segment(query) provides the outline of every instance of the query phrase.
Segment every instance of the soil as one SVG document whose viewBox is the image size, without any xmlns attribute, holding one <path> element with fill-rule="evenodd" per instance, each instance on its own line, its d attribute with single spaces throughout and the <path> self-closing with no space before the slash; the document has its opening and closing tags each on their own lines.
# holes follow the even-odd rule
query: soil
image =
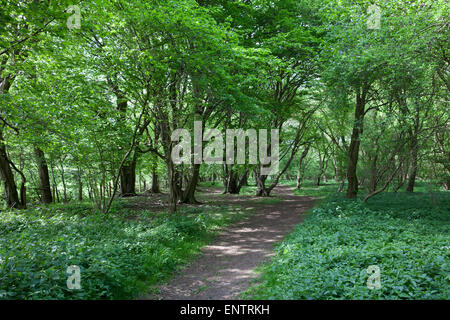
<svg viewBox="0 0 450 320">
<path fill-rule="evenodd" d="M 293 194 L 293 190 L 285 186 L 279 186 L 273 190 L 273 196 L 281 201 L 255 201 L 256 198 L 242 196 L 224 195 L 219 195 L 217 190 L 202 190 L 211 194 L 215 193 L 215 197 L 199 196 L 201 202 L 208 202 L 208 198 L 215 203 L 233 203 L 238 204 L 244 209 L 254 209 L 254 213 L 246 219 L 229 227 L 220 234 L 214 243 L 202 248 L 202 255 L 183 269 L 180 273 L 166 283 L 160 286 L 159 294 L 150 294 L 140 299 L 189 300 L 234 300 L 239 299 L 239 294 L 247 289 L 251 281 L 259 276 L 255 269 L 270 258 L 274 253 L 274 244 L 282 240 L 297 224 L 302 222 L 305 211 L 313 207 L 315 198 L 297 196 Z"/>
</svg>

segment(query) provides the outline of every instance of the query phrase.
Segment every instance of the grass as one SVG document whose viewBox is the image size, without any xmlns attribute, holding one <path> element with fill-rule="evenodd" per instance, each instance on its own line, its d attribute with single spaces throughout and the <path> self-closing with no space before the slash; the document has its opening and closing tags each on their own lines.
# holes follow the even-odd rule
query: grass
<svg viewBox="0 0 450 320">
<path fill-rule="evenodd" d="M 168 279 L 179 268 L 198 254 L 201 247 L 210 242 L 221 228 L 248 215 L 250 211 L 245 211 L 236 206 L 206 206 L 182 209 L 178 215 L 156 214 L 146 211 L 132 213 L 143 219 L 131 221 L 125 218 L 130 214 L 119 201 L 114 207 L 113 214 L 106 216 L 95 212 L 86 204 L 72 204 L 38 207 L 21 211 L 5 211 L 1 213 L 0 226 L 0 299 L 124 299 L 135 298 L 147 291 L 149 287 Z M 78 265 L 81 270 L 81 290 L 68 290 L 66 283 L 68 276 L 66 270 L 69 265 Z"/>
<path fill-rule="evenodd" d="M 449 299 L 450 261 L 450 192 L 382 193 L 372 198 L 366 203 L 344 199 L 343 195 L 332 193 L 334 185 L 327 185 L 314 190 L 313 186 L 307 186 L 298 193 L 323 197 L 319 205 L 308 213 L 305 222 L 299 225 L 295 229 L 276 249 L 276 255 L 270 262 L 262 267 L 262 277 L 242 297 L 254 299 Z M 381 289 L 369 289 L 367 283 L 369 276 L 366 269 L 374 264 L 380 268 Z"/>
<path fill-rule="evenodd" d="M 321 198 L 325 197 L 338 191 L 339 183 L 335 183 L 331 182 L 327 183 L 322 183 L 318 188 L 312 181 L 308 181 L 303 184 L 301 188 L 294 191 L 294 194 L 301 196 L 311 196 Z M 295 183 L 290 183 L 292 184 L 286 184 L 293 187 L 295 187 Z"/>
<path fill-rule="evenodd" d="M 256 193 L 257 189 L 258 188 L 254 185 L 251 184 L 247 186 L 243 186 L 240 191 L 241 196 L 242 195 L 249 196 L 254 196 Z"/>
</svg>

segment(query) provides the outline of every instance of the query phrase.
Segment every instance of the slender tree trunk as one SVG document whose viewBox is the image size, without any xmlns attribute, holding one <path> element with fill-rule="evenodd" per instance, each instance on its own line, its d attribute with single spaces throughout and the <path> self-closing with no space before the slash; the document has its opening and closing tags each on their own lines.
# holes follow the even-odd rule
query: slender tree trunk
<svg viewBox="0 0 450 320">
<path fill-rule="evenodd" d="M 363 200 L 364 203 L 368 201 L 367 200 L 376 195 L 382 192 L 388 187 L 390 183 L 397 173 L 400 168 L 400 166 L 399 165 L 387 180 L 383 186 L 383 187 L 368 194 Z"/>
<path fill-rule="evenodd" d="M 26 190 L 26 180 L 24 179 L 22 179 L 20 189 L 20 198 L 21 208 L 26 208 L 27 199 Z"/>
<path fill-rule="evenodd" d="M 346 197 L 349 198 L 356 198 L 358 191 L 357 164 L 358 164 L 360 142 L 360 137 L 363 131 L 363 124 L 365 108 L 365 94 L 364 89 L 362 93 L 358 90 L 356 97 L 355 117 L 354 122 L 348 154 L 348 164 L 347 175 L 348 185 Z"/>
<path fill-rule="evenodd" d="M 334 172 L 334 178 L 335 182 L 338 182 L 339 180 L 339 170 L 335 154 L 335 153 L 333 150 L 332 157 L 332 161 Z"/>
<path fill-rule="evenodd" d="M 266 182 L 267 176 L 265 175 L 260 175 L 257 169 L 255 169 L 254 174 L 257 187 L 256 196 L 261 196 L 266 197 L 264 196 L 269 196 L 270 192 L 271 191 L 268 191 L 265 185 L 265 180 Z"/>
<path fill-rule="evenodd" d="M 12 167 L 21 177 L 20 194 L 20 200 L 21 208 L 26 208 L 27 199 L 26 188 L 26 184 L 27 180 L 22 168 L 17 168 L 12 162 L 10 163 Z"/>
<path fill-rule="evenodd" d="M 318 157 L 319 169 L 319 173 L 317 177 L 316 178 L 316 186 L 319 187 L 320 185 L 321 179 L 323 172 L 323 159 L 322 159 L 320 151 L 318 149 Z"/>
<path fill-rule="evenodd" d="M 36 160 L 38 167 L 39 183 L 39 187 L 41 198 L 41 202 L 45 204 L 49 204 L 53 202 L 52 192 L 50 185 L 50 180 L 48 166 L 46 161 L 44 152 L 40 148 L 34 147 L 34 152 Z"/>
<path fill-rule="evenodd" d="M 50 166 L 52 178 L 53 184 L 53 199 L 56 199 L 59 204 L 60 200 L 60 199 L 58 190 L 55 176 L 54 171 L 54 169 L 52 161 L 50 161 Z"/>
<path fill-rule="evenodd" d="M 177 210 L 177 204 L 181 196 L 181 190 L 179 182 L 179 175 L 176 170 L 175 165 L 172 161 L 172 147 L 173 149 L 170 133 L 170 127 L 166 120 L 162 120 L 160 124 L 160 128 L 161 140 L 163 146 L 164 152 L 164 159 L 166 164 L 167 172 L 167 186 L 169 190 L 169 209 L 171 213 L 175 213 Z"/>
<path fill-rule="evenodd" d="M 33 174 L 33 170 L 32 172 L 28 167 L 28 172 L 30 176 L 32 185 L 39 185 L 39 181 L 36 180 Z M 39 188 L 33 188 L 35 194 L 41 203 L 41 194 Z M 53 197 L 53 192 L 52 195 Z"/>
<path fill-rule="evenodd" d="M 157 171 L 158 167 L 158 159 L 156 153 L 151 156 L 153 157 L 152 166 L 152 179 L 151 192 L 154 193 L 161 193 L 159 176 Z M 160 137 L 160 130 L 159 126 L 155 126 L 154 131 L 154 139 L 152 142 L 152 148 L 156 148 L 156 145 Z"/>
<path fill-rule="evenodd" d="M 412 139 L 411 161 L 411 165 L 409 173 L 409 177 L 407 186 L 406 191 L 409 192 L 414 192 L 414 189 L 417 172 L 418 154 L 418 145 L 417 136 L 414 134 L 411 139 Z"/>
<path fill-rule="evenodd" d="M 296 188 L 299 189 L 300 189 L 303 181 L 303 172 L 304 174 L 303 162 L 307 155 L 309 151 L 310 145 L 307 145 L 303 152 L 302 153 L 299 159 L 298 166 L 298 171 L 297 175 Z"/>
<path fill-rule="evenodd" d="M 398 192 L 398 191 L 404 184 L 406 180 L 405 179 L 401 179 L 401 180 L 394 189 L 394 192 Z"/>
<path fill-rule="evenodd" d="M 369 192 L 373 192 L 376 191 L 377 186 L 378 182 L 377 171 L 377 155 L 375 155 L 371 162 L 370 169 L 369 191 Z"/>
<path fill-rule="evenodd" d="M 93 202 L 94 200 L 92 188 L 90 181 L 90 178 L 88 178 L 87 182 L 88 196 L 90 201 Z"/>
<path fill-rule="evenodd" d="M 65 172 L 63 163 L 61 163 L 61 178 L 63 186 L 63 192 L 64 198 L 64 202 L 66 202 L 68 201 L 67 196 L 67 188 L 65 180 Z"/>
<path fill-rule="evenodd" d="M 82 175 L 82 171 L 79 167 L 78 169 L 78 199 L 80 202 L 83 201 L 83 186 Z"/>
</svg>

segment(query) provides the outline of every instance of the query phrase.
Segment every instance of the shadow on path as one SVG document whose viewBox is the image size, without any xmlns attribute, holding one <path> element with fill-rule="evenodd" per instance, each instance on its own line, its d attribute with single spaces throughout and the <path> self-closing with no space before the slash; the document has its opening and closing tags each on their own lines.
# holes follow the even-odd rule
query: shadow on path
<svg viewBox="0 0 450 320">
<path fill-rule="evenodd" d="M 302 221 L 304 212 L 312 207 L 315 199 L 311 197 L 302 197 L 293 195 L 291 187 L 279 186 L 273 190 L 273 195 L 280 199 L 280 202 L 271 204 L 260 204 L 243 197 L 227 198 L 222 200 L 238 204 L 244 209 L 253 207 L 256 211 L 252 216 L 231 226 L 220 234 L 215 243 L 202 248 L 203 255 L 198 259 L 187 265 L 182 272 L 160 287 L 160 294 L 142 297 L 141 299 L 202 299 L 209 300 L 238 299 L 237 295 L 247 289 L 251 280 L 258 277 L 254 269 L 274 254 L 273 244 L 282 240 L 284 236 L 291 232 L 295 225 Z"/>
</svg>

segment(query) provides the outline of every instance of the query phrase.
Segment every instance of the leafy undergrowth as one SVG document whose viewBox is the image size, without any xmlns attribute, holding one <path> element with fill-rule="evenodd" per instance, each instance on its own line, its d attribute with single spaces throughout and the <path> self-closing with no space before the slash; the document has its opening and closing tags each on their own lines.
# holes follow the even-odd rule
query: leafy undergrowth
<svg viewBox="0 0 450 320">
<path fill-rule="evenodd" d="M 342 195 L 331 195 L 309 213 L 307 219 L 294 230 L 277 248 L 276 256 L 262 268 L 263 275 L 259 281 L 245 293 L 244 297 L 256 299 L 449 299 L 450 259 L 450 192 L 409 194 L 403 192 L 381 194 L 369 200 L 367 204 L 343 199 Z M 366 269 L 373 264 L 380 268 L 381 289 L 368 289 L 367 282 L 369 275 Z"/>
<path fill-rule="evenodd" d="M 295 189 L 294 194 L 301 196 L 312 196 L 316 197 L 321 198 L 337 193 L 339 188 L 340 183 L 330 179 L 327 183 L 322 182 L 318 187 L 315 182 L 310 180 L 305 180 L 300 189 Z M 437 192 L 438 193 L 442 191 L 442 186 L 439 184 L 426 181 L 417 181 L 414 190 L 417 194 L 423 192 L 432 194 Z M 282 184 L 290 187 L 295 188 L 296 186 L 296 182 L 288 181 L 282 181 Z M 365 188 L 361 188 L 360 196 L 361 198 L 369 192 Z M 406 185 L 397 192 L 400 193 L 406 189 Z M 387 191 L 393 191 L 394 186 L 390 186 Z M 344 193 L 347 188 L 347 184 L 343 188 Z"/>
<path fill-rule="evenodd" d="M 156 215 L 149 212 L 140 212 L 140 221 L 125 219 L 128 213 L 117 207 L 114 214 L 107 216 L 93 212 L 85 205 L 60 205 L 21 211 L 2 212 L 0 222 L 0 299 L 122 299 L 133 298 L 144 292 L 150 286 L 166 279 L 183 264 L 199 253 L 199 248 L 204 245 L 223 227 L 232 222 L 243 218 L 245 214 L 238 206 L 205 206 L 185 209 L 178 215 L 160 214 Z M 68 278 L 67 267 L 75 264 L 81 268 L 81 290 L 68 290 L 66 282 Z"/>
</svg>

